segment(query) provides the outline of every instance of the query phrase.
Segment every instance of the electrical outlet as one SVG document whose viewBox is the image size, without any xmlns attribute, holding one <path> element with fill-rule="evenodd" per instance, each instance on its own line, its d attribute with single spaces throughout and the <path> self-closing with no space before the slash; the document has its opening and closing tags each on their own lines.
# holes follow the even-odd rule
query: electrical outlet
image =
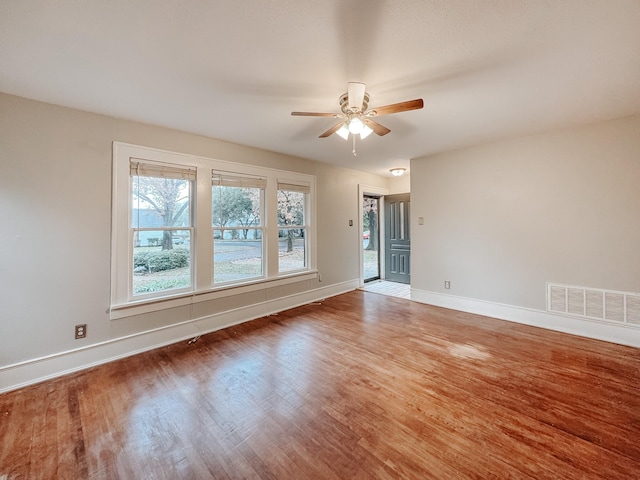
<svg viewBox="0 0 640 480">
<path fill-rule="evenodd" d="M 81 324 L 75 326 L 75 339 L 79 339 L 84 338 L 86 337 L 87 329 L 87 324 Z"/>
<path fill-rule="evenodd" d="M 444 288 L 446 289 L 450 289 L 450 281 L 444 281 Z"/>
</svg>

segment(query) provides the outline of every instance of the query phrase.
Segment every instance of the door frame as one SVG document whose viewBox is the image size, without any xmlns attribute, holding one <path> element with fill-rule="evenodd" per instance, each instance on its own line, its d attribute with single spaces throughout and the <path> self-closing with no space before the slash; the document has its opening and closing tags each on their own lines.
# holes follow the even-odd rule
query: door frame
<svg viewBox="0 0 640 480">
<path fill-rule="evenodd" d="M 371 186 L 363 184 L 358 184 L 358 206 L 357 210 L 358 214 L 357 220 L 358 236 L 358 248 L 359 278 L 358 285 L 360 288 L 364 286 L 364 275 L 362 237 L 363 227 L 362 209 L 365 195 L 380 197 L 379 211 L 378 216 L 378 223 L 380 232 L 379 237 L 380 242 L 379 246 L 380 265 L 380 278 L 384 280 L 384 255 L 381 255 L 380 252 L 384 252 L 385 245 L 384 240 L 384 196 L 389 194 L 389 188 Z"/>
</svg>

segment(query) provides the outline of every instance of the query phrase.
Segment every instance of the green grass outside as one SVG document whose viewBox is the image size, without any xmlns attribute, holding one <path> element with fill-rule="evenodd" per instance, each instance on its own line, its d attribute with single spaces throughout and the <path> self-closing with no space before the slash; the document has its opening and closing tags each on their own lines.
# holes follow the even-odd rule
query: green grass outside
<svg viewBox="0 0 640 480">
<path fill-rule="evenodd" d="M 189 287 L 191 283 L 189 266 L 165 271 L 133 275 L 133 290 L 136 295 Z M 262 262 L 260 257 L 253 258 L 222 262 L 217 262 L 215 266 L 214 282 L 219 283 L 236 280 L 248 279 L 254 277 L 262 276 Z M 280 252 L 280 268 L 284 271 L 290 271 L 300 268 L 304 263 L 304 250 L 296 249 L 292 252 Z M 147 251 L 159 251 L 162 247 L 139 247 Z"/>
</svg>

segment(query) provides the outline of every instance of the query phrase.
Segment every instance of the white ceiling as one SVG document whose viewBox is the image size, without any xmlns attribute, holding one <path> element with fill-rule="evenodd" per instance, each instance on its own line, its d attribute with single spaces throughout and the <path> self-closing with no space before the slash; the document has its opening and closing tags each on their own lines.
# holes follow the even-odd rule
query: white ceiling
<svg viewBox="0 0 640 480">
<path fill-rule="evenodd" d="M 0 91 L 52 103 L 163 126 L 384 175 L 394 166 L 409 166 L 409 159 L 460 147 L 572 125 L 640 113 L 640 0 L 135 0 L 5 0 L 0 3 Z M 338 97 L 346 91 L 347 81 L 366 82 L 372 107 L 423 97 L 426 108 L 378 118 L 392 132 L 384 137 L 371 136 L 358 145 L 358 157 L 351 156 L 352 144 L 335 135 L 322 140 L 317 137 L 336 121 L 325 117 L 291 117 L 290 111 L 339 112 Z"/>
</svg>

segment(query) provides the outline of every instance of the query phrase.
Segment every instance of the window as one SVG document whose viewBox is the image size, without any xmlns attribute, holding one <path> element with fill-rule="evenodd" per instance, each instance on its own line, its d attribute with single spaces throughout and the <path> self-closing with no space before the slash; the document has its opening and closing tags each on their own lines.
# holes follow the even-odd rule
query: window
<svg viewBox="0 0 640 480">
<path fill-rule="evenodd" d="M 215 291 L 216 298 L 237 293 L 259 288 L 264 281 L 274 285 L 305 280 L 315 274 L 313 201 L 315 185 L 314 176 L 188 155 L 114 142 L 111 318 L 118 318 L 177 305 L 202 301 L 210 297 L 198 295 Z M 168 304 L 176 298 L 182 302 Z"/>
<path fill-rule="evenodd" d="M 244 176 L 221 172 L 214 172 L 212 180 L 212 214 L 214 263 L 213 268 L 213 284 L 243 280 L 255 277 L 262 277 L 264 272 L 263 249 L 264 228 L 262 220 L 263 216 L 264 194 L 267 182 L 266 178 Z"/>
<path fill-rule="evenodd" d="M 306 217 L 308 186 L 278 182 L 277 205 L 279 248 L 279 273 L 304 269 L 307 264 L 307 234 Z"/>
<path fill-rule="evenodd" d="M 192 223 L 191 196 L 192 184 L 196 177 L 196 170 L 192 168 L 180 168 L 130 159 L 131 185 L 131 234 L 133 255 L 131 264 L 132 284 L 132 297 L 170 290 L 188 289 L 192 285 L 191 252 L 190 248 L 193 228 Z"/>
</svg>

